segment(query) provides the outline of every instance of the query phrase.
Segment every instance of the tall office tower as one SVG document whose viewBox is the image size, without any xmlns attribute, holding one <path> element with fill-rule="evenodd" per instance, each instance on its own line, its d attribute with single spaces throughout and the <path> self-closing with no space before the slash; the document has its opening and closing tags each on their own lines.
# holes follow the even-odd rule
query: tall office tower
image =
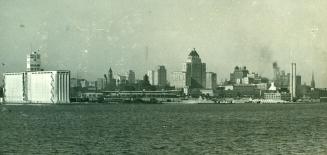
<svg viewBox="0 0 327 155">
<path fill-rule="evenodd" d="M 216 89 L 217 83 L 217 74 L 212 72 L 207 72 L 206 75 L 206 89 Z"/>
<path fill-rule="evenodd" d="M 302 97 L 303 95 L 302 86 L 301 79 L 301 75 L 296 75 L 296 97 Z"/>
<path fill-rule="evenodd" d="M 206 86 L 206 64 L 201 62 L 199 55 L 195 49 L 193 49 L 188 56 L 186 63 L 183 64 L 183 72 L 186 72 L 186 86 L 188 86 L 191 88 L 205 88 Z"/>
<path fill-rule="evenodd" d="M 165 66 L 158 66 L 155 71 L 154 84 L 160 87 L 163 87 L 167 85 L 167 72 Z"/>
<path fill-rule="evenodd" d="M 147 73 L 149 81 L 149 82 L 151 85 L 155 85 L 155 80 L 154 82 L 155 76 L 155 71 L 153 70 L 149 70 Z"/>
<path fill-rule="evenodd" d="M 280 73 L 279 82 L 279 88 L 284 89 L 288 89 L 289 87 L 289 82 L 290 84 L 289 79 L 289 75 L 284 72 L 286 71 L 282 70 Z"/>
<path fill-rule="evenodd" d="M 156 66 L 158 67 L 154 70 L 149 70 L 147 74 L 148 75 L 150 84 L 156 86 L 162 87 L 166 86 L 167 82 L 167 70 L 166 72 L 165 66 Z"/>
<path fill-rule="evenodd" d="M 133 84 L 135 83 L 135 72 L 133 70 L 129 70 L 128 74 L 127 72 L 127 77 L 128 83 Z"/>
<path fill-rule="evenodd" d="M 312 73 L 311 87 L 311 88 L 315 88 L 315 82 L 314 77 L 314 73 Z"/>
<path fill-rule="evenodd" d="M 106 85 L 105 78 L 98 78 L 96 82 L 96 86 L 97 90 L 104 90 Z"/>
<path fill-rule="evenodd" d="M 186 72 L 182 72 L 178 71 L 177 72 L 173 72 L 172 77 L 171 85 L 172 84 L 176 88 L 180 89 L 181 88 L 185 88 L 187 86 L 186 83 Z"/>
<path fill-rule="evenodd" d="M 296 99 L 296 63 L 291 63 L 290 74 L 290 86 L 289 90 L 291 95 L 291 100 L 292 102 L 295 97 Z"/>
<path fill-rule="evenodd" d="M 41 57 L 39 53 L 35 52 L 32 53 L 27 55 L 27 71 L 39 71 L 43 70 L 41 68 L 41 60 L 40 56 Z"/>
</svg>

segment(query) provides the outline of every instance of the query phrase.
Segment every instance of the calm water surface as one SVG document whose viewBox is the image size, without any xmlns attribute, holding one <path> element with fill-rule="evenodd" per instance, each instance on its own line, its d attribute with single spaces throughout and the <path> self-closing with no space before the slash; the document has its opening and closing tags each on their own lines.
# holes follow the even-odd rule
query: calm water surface
<svg viewBox="0 0 327 155">
<path fill-rule="evenodd" d="M 0 154 L 327 154 L 327 104 L 283 105 L 259 105 L 248 104 L 244 105 L 62 105 L 40 106 L 16 106 L 0 105 Z"/>
</svg>

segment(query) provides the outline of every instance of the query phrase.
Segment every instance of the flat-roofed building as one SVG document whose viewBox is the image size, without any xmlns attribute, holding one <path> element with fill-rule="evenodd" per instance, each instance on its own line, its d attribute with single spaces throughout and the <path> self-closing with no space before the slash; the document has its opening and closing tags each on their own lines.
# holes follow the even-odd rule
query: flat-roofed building
<svg viewBox="0 0 327 155">
<path fill-rule="evenodd" d="M 172 85 L 176 87 L 175 88 L 179 89 L 181 88 L 185 88 L 187 85 L 186 77 L 186 73 L 184 72 L 173 72 L 172 77 Z"/>
<path fill-rule="evenodd" d="M 27 62 L 26 60 L 27 66 L 27 71 L 41 71 L 41 55 L 39 53 L 35 52 L 32 53 L 27 55 Z"/>
<path fill-rule="evenodd" d="M 217 85 L 217 74 L 212 72 L 207 72 L 206 75 L 206 89 L 216 89 Z"/>
<path fill-rule="evenodd" d="M 5 80 L 4 99 L 6 103 L 38 103 L 42 104 L 55 103 L 70 103 L 70 71 L 36 71 L 34 72 L 10 73 L 4 73 Z"/>
</svg>

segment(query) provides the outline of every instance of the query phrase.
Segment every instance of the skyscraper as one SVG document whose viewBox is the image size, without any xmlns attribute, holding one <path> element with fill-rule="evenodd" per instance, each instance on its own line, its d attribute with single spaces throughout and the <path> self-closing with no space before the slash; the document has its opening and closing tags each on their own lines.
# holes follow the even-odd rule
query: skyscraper
<svg viewBox="0 0 327 155">
<path fill-rule="evenodd" d="M 158 87 L 162 87 L 166 86 L 167 82 L 167 72 L 165 66 L 161 65 L 162 66 L 157 66 L 157 67 L 155 71 L 155 76 L 154 81 L 155 85 L 160 86 Z"/>
<path fill-rule="evenodd" d="M 155 71 L 153 70 L 149 70 L 147 73 L 149 81 L 149 82 L 151 85 L 155 85 L 154 78 L 155 80 L 154 76 L 155 77 L 154 73 L 155 75 Z"/>
<path fill-rule="evenodd" d="M 152 70 L 148 71 L 147 76 L 148 74 L 150 84 L 153 85 L 157 86 L 162 87 L 166 86 L 167 82 L 167 72 L 165 66 L 161 65 L 162 66 L 156 66 L 158 67 L 154 70 Z"/>
<path fill-rule="evenodd" d="M 206 86 L 206 64 L 202 62 L 199 55 L 195 49 L 193 49 L 188 56 L 186 63 L 183 64 L 183 70 L 186 74 L 186 86 L 188 86 L 191 88 L 205 88 Z"/>
<path fill-rule="evenodd" d="M 296 75 L 296 94 L 295 92 L 296 96 L 297 97 L 302 97 L 303 93 L 302 88 L 301 75 Z"/>
<path fill-rule="evenodd" d="M 39 53 L 35 52 L 32 53 L 27 55 L 27 71 L 39 71 L 43 70 L 41 68 L 41 57 Z"/>
<path fill-rule="evenodd" d="M 296 63 L 291 63 L 290 74 L 290 86 L 289 90 L 291 95 L 291 100 L 292 102 L 295 97 L 296 99 Z"/>
<path fill-rule="evenodd" d="M 176 87 L 174 88 L 178 88 L 178 89 L 186 87 L 186 72 L 176 71 L 177 72 L 173 72 L 172 77 L 172 83 L 170 83 L 174 86 Z"/>
<path fill-rule="evenodd" d="M 217 83 L 217 74 L 212 72 L 207 72 L 206 75 L 206 89 L 216 89 Z"/>
</svg>

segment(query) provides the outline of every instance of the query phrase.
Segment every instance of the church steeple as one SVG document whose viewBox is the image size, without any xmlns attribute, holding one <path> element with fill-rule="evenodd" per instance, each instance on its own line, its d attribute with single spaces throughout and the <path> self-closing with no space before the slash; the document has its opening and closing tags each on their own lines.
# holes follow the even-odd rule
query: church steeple
<svg viewBox="0 0 327 155">
<path fill-rule="evenodd" d="M 312 77 L 311 84 L 311 88 L 315 88 L 315 83 L 314 76 L 314 72 L 312 72 Z"/>
</svg>

